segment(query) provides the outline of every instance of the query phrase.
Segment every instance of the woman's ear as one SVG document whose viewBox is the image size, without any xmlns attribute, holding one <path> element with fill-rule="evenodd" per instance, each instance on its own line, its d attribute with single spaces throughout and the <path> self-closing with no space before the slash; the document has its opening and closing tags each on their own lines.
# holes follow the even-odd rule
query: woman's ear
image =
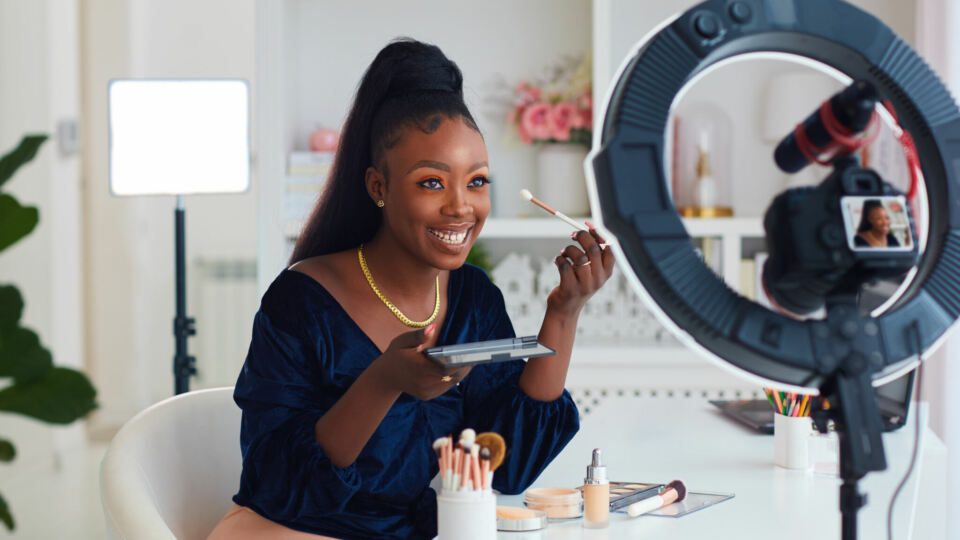
<svg viewBox="0 0 960 540">
<path fill-rule="evenodd" d="M 367 191 L 373 202 L 381 201 L 385 199 L 386 193 L 386 180 L 384 176 L 376 167 L 371 166 L 366 169 L 365 178 L 365 183 Z"/>
</svg>

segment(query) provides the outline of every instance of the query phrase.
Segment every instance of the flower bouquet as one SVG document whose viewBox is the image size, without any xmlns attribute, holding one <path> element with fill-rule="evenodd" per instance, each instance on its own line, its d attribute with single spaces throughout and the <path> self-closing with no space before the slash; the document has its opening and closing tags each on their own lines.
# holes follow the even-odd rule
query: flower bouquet
<svg viewBox="0 0 960 540">
<path fill-rule="evenodd" d="M 589 147 L 591 143 L 593 118 L 591 78 L 589 61 L 577 63 L 567 59 L 548 69 L 543 77 L 522 81 L 515 87 L 512 106 L 508 113 L 508 123 L 514 126 L 521 142 L 525 144 L 554 143 L 573 143 Z"/>
</svg>

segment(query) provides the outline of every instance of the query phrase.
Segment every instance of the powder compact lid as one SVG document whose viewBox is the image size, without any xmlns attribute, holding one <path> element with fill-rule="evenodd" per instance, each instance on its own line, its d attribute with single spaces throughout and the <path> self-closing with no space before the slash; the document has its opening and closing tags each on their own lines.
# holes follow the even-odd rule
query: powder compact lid
<svg viewBox="0 0 960 540">
<path fill-rule="evenodd" d="M 543 511 L 525 508 L 504 506 L 498 506 L 496 510 L 497 518 L 497 530 L 504 531 L 516 532 L 540 530 L 546 527 L 547 523 L 547 514 Z"/>
</svg>

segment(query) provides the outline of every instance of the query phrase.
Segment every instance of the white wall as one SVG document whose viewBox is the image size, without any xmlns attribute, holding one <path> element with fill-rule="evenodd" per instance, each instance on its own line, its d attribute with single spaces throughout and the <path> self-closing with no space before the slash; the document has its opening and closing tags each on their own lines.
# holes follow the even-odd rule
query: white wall
<svg viewBox="0 0 960 540">
<path fill-rule="evenodd" d="M 91 303 L 87 312 L 90 368 L 102 396 L 102 409 L 95 417 L 97 426 L 109 431 L 149 404 L 173 394 L 172 358 L 173 354 L 172 320 L 174 311 L 173 197 L 116 198 L 108 194 L 107 86 L 110 79 L 137 77 L 162 78 L 254 78 L 253 0 L 164 1 L 134 0 L 87 0 L 83 5 L 84 30 L 84 110 L 87 116 L 85 166 L 88 187 L 84 201 L 88 219 L 85 237 L 87 283 Z M 187 263 L 197 257 L 256 258 L 256 191 L 238 195 L 187 197 Z"/>
<path fill-rule="evenodd" d="M 25 133 L 45 133 L 51 135 L 33 162 L 18 172 L 4 188 L 15 196 L 21 204 L 38 206 L 41 221 L 33 233 L 0 255 L 0 283 L 14 283 L 23 294 L 26 305 L 21 323 L 37 332 L 52 354 L 56 364 L 81 369 L 85 366 L 83 350 L 80 233 L 80 202 L 81 184 L 79 156 L 61 154 L 55 135 L 57 121 L 77 118 L 79 111 L 78 1 L 74 0 L 8 0 L 0 3 L 0 154 L 11 150 Z M 0 436 L 31 443 L 28 447 L 20 446 L 18 461 L 44 459 L 52 455 L 48 441 L 62 447 L 74 443 L 82 434 L 79 424 L 66 428 L 52 428 L 34 421 L 3 415 L 0 419 Z"/>
<path fill-rule="evenodd" d="M 590 2 L 586 0 L 496 0 L 473 4 L 468 14 L 460 3 L 441 0 L 391 1 L 367 2 L 362 10 L 359 4 L 349 2 L 301 0 L 289 3 L 297 27 L 290 29 L 297 38 L 293 73 L 289 79 L 295 93 L 292 103 L 296 116 L 292 144 L 302 149 L 310 129 L 317 123 L 338 126 L 342 123 L 362 75 L 379 50 L 395 37 L 406 36 L 437 44 L 463 71 L 465 99 L 485 136 L 494 173 L 492 187 L 495 215 L 515 216 L 522 203 L 517 193 L 535 173 L 533 154 L 529 147 L 519 144 L 505 127 L 503 111 L 493 103 L 498 91 L 509 91 L 520 81 L 542 73 L 545 67 L 566 55 L 581 57 L 589 53 L 591 40 Z M 374 9 L 378 16 L 367 16 Z"/>
</svg>

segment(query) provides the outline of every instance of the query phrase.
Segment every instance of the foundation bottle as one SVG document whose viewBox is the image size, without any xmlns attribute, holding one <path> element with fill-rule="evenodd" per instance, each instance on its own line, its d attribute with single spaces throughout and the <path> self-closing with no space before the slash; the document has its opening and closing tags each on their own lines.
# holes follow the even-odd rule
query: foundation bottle
<svg viewBox="0 0 960 540">
<path fill-rule="evenodd" d="M 609 505 L 610 495 L 606 469 L 602 462 L 601 450 L 598 448 L 593 450 L 591 464 L 587 466 L 583 489 L 584 509 L 583 528 L 606 528 L 609 523 Z"/>
</svg>

